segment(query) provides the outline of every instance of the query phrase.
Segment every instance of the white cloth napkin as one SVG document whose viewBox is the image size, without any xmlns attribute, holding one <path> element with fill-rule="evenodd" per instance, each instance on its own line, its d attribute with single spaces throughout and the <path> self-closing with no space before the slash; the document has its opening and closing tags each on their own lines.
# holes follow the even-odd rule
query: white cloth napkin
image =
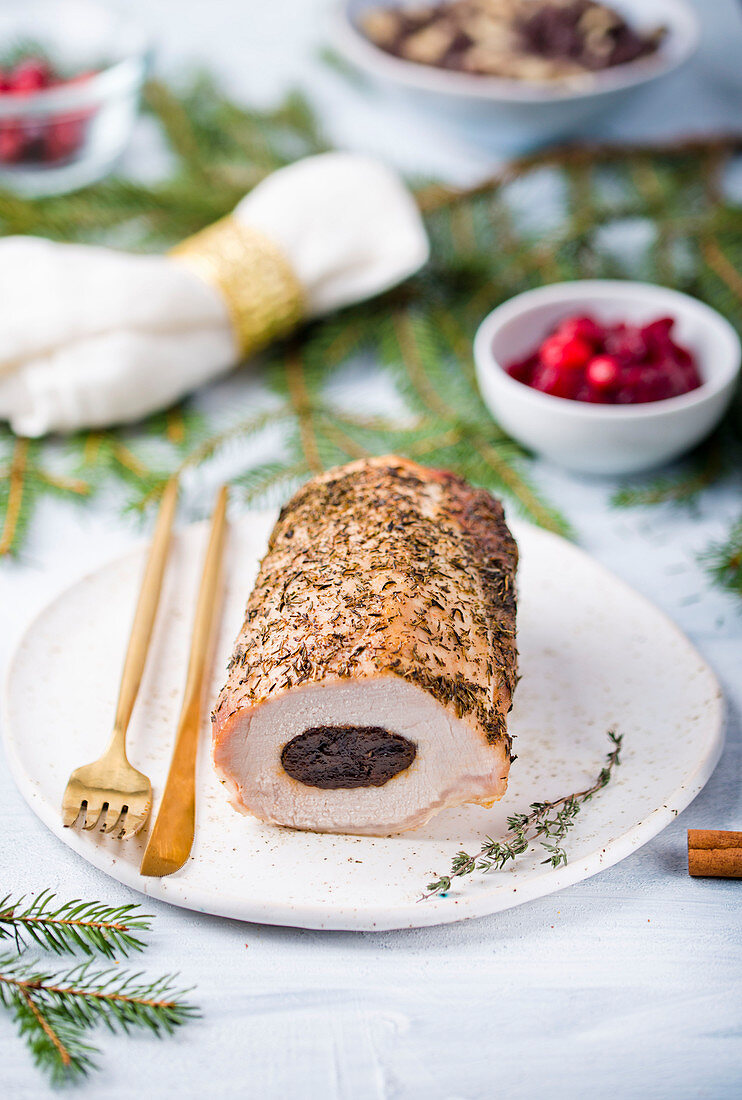
<svg viewBox="0 0 742 1100">
<path fill-rule="evenodd" d="M 7 419 L 16 433 L 33 436 L 132 421 L 166 406 L 235 365 L 240 357 L 226 307 L 218 291 L 167 256 L 132 255 L 100 247 L 56 243 L 30 236 L 0 239 L 0 419 Z M 396 174 L 378 162 L 355 154 L 331 153 L 305 159 L 271 174 L 238 204 L 233 216 L 269 237 L 282 249 L 303 289 L 309 318 L 385 291 L 417 270 L 428 257 L 428 242 L 417 207 Z"/>
</svg>

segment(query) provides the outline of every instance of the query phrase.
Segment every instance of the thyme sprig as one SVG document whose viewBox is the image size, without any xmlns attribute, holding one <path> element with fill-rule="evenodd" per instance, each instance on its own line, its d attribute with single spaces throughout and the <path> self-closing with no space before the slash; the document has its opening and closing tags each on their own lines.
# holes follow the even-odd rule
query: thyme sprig
<svg viewBox="0 0 742 1100">
<path fill-rule="evenodd" d="M 139 907 L 135 905 L 113 907 L 94 902 L 85 902 L 75 899 L 55 905 L 56 896 L 51 890 L 45 890 L 26 904 L 23 896 L 13 902 L 10 893 L 0 900 L 0 940 L 13 935 L 18 950 L 34 944 L 60 954 L 69 954 L 79 950 L 87 954 L 97 952 L 112 960 L 117 952 L 125 956 L 132 951 L 142 951 L 146 945 L 133 934 L 150 929 L 150 917 L 138 912 Z"/>
<path fill-rule="evenodd" d="M 178 989 L 174 974 L 148 979 L 142 973 L 97 966 L 92 957 L 59 971 L 50 971 L 24 949 L 28 943 L 59 954 L 79 950 L 89 955 L 96 951 L 111 960 L 117 950 L 124 955 L 145 945 L 131 933 L 149 928 L 149 918 L 139 913 L 136 904 L 112 908 L 96 902 L 73 901 L 54 906 L 54 893 L 46 890 L 22 909 L 23 898 L 12 904 L 9 895 L 0 902 L 0 936 L 15 940 L 16 952 L 0 955 L 0 1004 L 10 1011 L 36 1065 L 47 1073 L 55 1086 L 80 1079 L 97 1067 L 97 1049 L 88 1039 L 88 1032 L 101 1024 L 115 1034 L 141 1028 L 162 1037 L 198 1014 L 196 1008 L 185 999 L 189 991 Z"/>
<path fill-rule="evenodd" d="M 459 851 L 453 858 L 450 872 L 429 883 L 421 900 L 446 894 L 454 879 L 475 873 L 485 874 L 501 869 L 527 851 L 533 842 L 538 841 L 548 855 L 542 862 L 555 868 L 568 863 L 567 853 L 562 844 L 574 824 L 581 807 L 610 782 L 614 768 L 619 765 L 623 736 L 610 729 L 608 736 L 612 746 L 605 763 L 594 783 L 586 789 L 562 797 L 554 801 L 535 802 L 530 805 L 530 812 L 511 815 L 507 820 L 507 831 L 510 839 L 499 841 L 486 837 L 478 853 L 471 855 L 465 851 Z"/>
</svg>

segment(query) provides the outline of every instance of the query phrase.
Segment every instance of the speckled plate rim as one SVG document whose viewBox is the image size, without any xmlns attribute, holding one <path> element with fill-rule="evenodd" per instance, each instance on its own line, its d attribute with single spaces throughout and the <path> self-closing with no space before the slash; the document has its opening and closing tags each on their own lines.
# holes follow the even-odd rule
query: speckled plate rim
<svg viewBox="0 0 742 1100">
<path fill-rule="evenodd" d="M 617 864 L 656 836 L 695 799 L 712 775 L 724 749 L 724 701 L 721 687 L 712 669 L 673 620 L 654 604 L 579 547 L 557 535 L 520 520 L 510 522 L 517 539 L 527 529 L 529 537 L 550 540 L 558 549 L 581 557 L 611 585 L 627 594 L 641 608 L 664 623 L 706 678 L 714 706 L 707 716 L 708 735 L 695 766 L 659 807 L 605 845 L 557 869 L 547 867 L 505 892 L 472 891 L 394 906 L 333 907 L 308 903 L 299 906 L 277 905 L 271 902 L 220 895 L 186 885 L 187 897 L 178 895 L 179 878 L 143 878 L 131 864 L 112 862 L 106 850 L 90 845 L 84 835 L 62 826 L 58 811 L 33 787 L 20 758 L 11 728 L 9 698 L 14 667 L 24 640 L 51 608 L 73 589 L 112 564 L 143 553 L 145 544 L 100 564 L 59 591 L 25 627 L 8 662 L 0 702 L 0 719 L 3 745 L 13 779 L 30 808 L 61 841 L 95 867 L 142 894 L 191 911 L 247 922 L 330 931 L 388 931 L 433 926 L 497 913 L 559 891 Z"/>
</svg>

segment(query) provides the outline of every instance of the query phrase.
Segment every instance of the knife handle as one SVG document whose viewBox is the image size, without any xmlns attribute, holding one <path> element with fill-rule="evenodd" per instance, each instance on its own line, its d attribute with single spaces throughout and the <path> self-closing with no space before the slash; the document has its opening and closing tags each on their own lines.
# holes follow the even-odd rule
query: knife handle
<svg viewBox="0 0 742 1100">
<path fill-rule="evenodd" d="M 226 528 L 227 486 L 222 486 L 214 511 L 195 615 L 186 683 L 171 764 L 160 808 L 142 860 L 140 874 L 150 876 L 162 876 L 172 873 L 181 867 L 190 854 L 195 830 L 195 775 L 205 671 L 216 613 Z"/>
</svg>

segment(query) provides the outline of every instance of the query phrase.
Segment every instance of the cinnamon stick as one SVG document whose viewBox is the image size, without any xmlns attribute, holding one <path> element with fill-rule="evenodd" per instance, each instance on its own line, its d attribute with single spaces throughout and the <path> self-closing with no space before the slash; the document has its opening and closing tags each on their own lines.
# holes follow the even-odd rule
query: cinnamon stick
<svg viewBox="0 0 742 1100">
<path fill-rule="evenodd" d="M 691 876 L 700 877 L 742 878 L 742 832 L 715 830 L 688 830 L 688 871 Z"/>
</svg>

